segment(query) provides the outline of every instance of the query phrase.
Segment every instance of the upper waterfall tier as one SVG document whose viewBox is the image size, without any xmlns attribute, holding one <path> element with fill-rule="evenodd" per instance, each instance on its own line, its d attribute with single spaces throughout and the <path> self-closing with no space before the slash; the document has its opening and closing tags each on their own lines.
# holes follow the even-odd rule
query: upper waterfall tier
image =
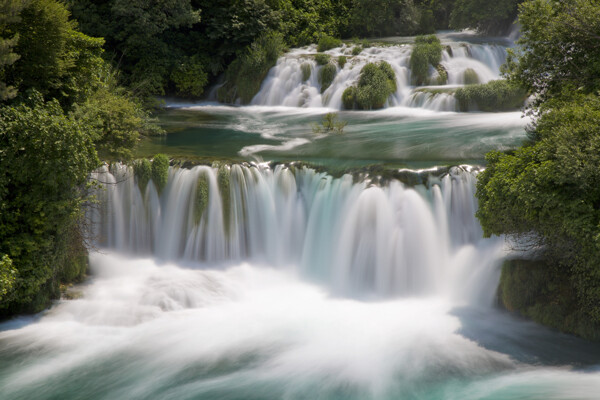
<svg viewBox="0 0 600 400">
<path fill-rule="evenodd" d="M 371 47 L 364 49 L 356 56 L 352 55 L 353 45 L 347 45 L 327 51 L 334 61 L 343 54 L 348 60 L 342 67 L 335 61 L 337 72 L 331 85 L 321 93 L 321 85 L 318 78 L 319 72 L 323 67 L 318 65 L 314 58 L 317 52 L 315 46 L 311 46 L 292 50 L 279 59 L 276 66 L 271 69 L 259 92 L 250 103 L 256 105 L 303 107 L 326 107 L 334 109 L 342 109 L 342 95 L 345 89 L 357 82 L 363 66 L 371 62 L 387 61 L 396 73 L 397 92 L 388 99 L 387 106 L 396 106 L 417 107 L 440 111 L 457 111 L 457 105 L 453 95 L 441 92 L 436 94 L 415 91 L 416 87 L 411 85 L 411 71 L 409 65 L 412 45 L 403 44 L 380 47 Z M 506 46 L 499 44 L 474 44 L 463 42 L 451 42 L 443 46 L 441 66 L 447 71 L 448 78 L 446 84 L 438 88 L 449 88 L 461 86 L 467 83 L 484 83 L 500 78 L 500 67 L 506 60 Z M 430 67 L 433 78 L 438 72 Z M 306 79 L 308 68 L 310 68 L 310 76 Z"/>
<path fill-rule="evenodd" d="M 483 240 L 481 230 L 475 217 L 476 203 L 474 196 L 475 173 L 466 168 L 454 168 L 441 177 L 430 176 L 427 186 L 408 187 L 394 180 L 383 187 L 372 185 L 367 181 L 356 182 L 348 175 L 338 178 L 306 168 L 236 165 L 217 168 L 200 166 L 189 169 L 170 168 L 168 185 L 159 193 L 152 182 L 140 188 L 130 167 L 118 165 L 100 170 L 93 176 L 108 185 L 97 193 L 101 207 L 92 210 L 99 245 L 137 254 L 151 254 L 163 260 L 218 261 L 249 259 L 278 267 L 292 268 L 311 279 L 330 285 L 340 293 L 377 293 L 382 295 L 442 293 L 460 297 L 494 293 L 478 277 L 486 276 L 501 252 L 499 242 L 492 240 Z"/>
</svg>

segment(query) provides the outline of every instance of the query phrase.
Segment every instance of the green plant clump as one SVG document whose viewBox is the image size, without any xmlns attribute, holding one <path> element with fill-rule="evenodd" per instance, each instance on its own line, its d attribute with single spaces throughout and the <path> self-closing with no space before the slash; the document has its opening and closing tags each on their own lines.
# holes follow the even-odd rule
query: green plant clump
<svg viewBox="0 0 600 400">
<path fill-rule="evenodd" d="M 341 69 L 343 69 L 347 61 L 347 58 L 345 56 L 341 55 L 338 58 L 338 65 L 339 65 Z"/>
<path fill-rule="evenodd" d="M 229 232 L 230 227 L 231 213 L 231 200 L 230 181 L 231 171 L 228 165 L 223 165 L 218 168 L 217 175 L 217 181 L 221 197 L 223 209 L 223 221 L 225 232 Z"/>
<path fill-rule="evenodd" d="M 430 66 L 437 67 L 441 60 L 442 54 L 442 46 L 440 40 L 434 35 L 427 35 L 425 36 L 417 36 L 413 48 L 410 58 L 409 63 L 411 71 L 413 84 L 418 85 L 422 85 L 428 82 Z"/>
<path fill-rule="evenodd" d="M 152 179 L 157 188 L 159 193 L 163 190 L 167 183 L 168 179 L 169 160 L 167 156 L 163 154 L 156 154 L 152 162 Z"/>
<path fill-rule="evenodd" d="M 315 58 L 316 63 L 321 66 L 324 65 L 328 64 L 331 58 L 332 57 L 328 54 L 322 53 L 317 53 L 314 58 Z"/>
<path fill-rule="evenodd" d="M 301 69 L 303 81 L 304 82 L 308 81 L 310 78 L 312 69 L 310 64 L 305 62 L 301 65 Z"/>
<path fill-rule="evenodd" d="M 328 89 L 335 77 L 337 72 L 337 69 L 335 65 L 331 63 L 328 63 L 320 69 L 319 74 L 319 81 L 321 85 L 321 93 Z"/>
<path fill-rule="evenodd" d="M 356 96 L 357 88 L 353 86 L 349 86 L 351 87 L 346 88 L 343 93 L 342 96 L 342 102 L 344 106 L 344 108 L 350 110 L 355 108 L 356 104 Z"/>
<path fill-rule="evenodd" d="M 438 73 L 438 78 L 436 83 L 439 85 L 444 85 L 447 83 L 448 79 L 448 74 L 446 69 L 442 64 L 438 64 L 436 68 L 436 69 Z"/>
<path fill-rule="evenodd" d="M 205 173 L 201 173 L 197 181 L 196 195 L 195 197 L 196 199 L 194 211 L 195 221 L 197 225 L 200 222 L 205 212 L 208 207 L 209 199 L 209 180 Z"/>
<path fill-rule="evenodd" d="M 359 45 L 352 47 L 352 55 L 354 56 L 358 55 L 362 52 L 363 48 L 363 47 Z"/>
<path fill-rule="evenodd" d="M 344 129 L 347 124 L 347 121 L 338 121 L 338 113 L 327 113 L 323 118 L 321 125 L 317 124 L 313 125 L 313 132 L 316 134 L 326 134 L 330 133 L 343 134 Z"/>
<path fill-rule="evenodd" d="M 521 108 L 528 95 L 525 90 L 504 80 L 497 80 L 491 81 L 485 84 L 471 85 L 457 89 L 455 93 L 455 97 L 458 102 L 460 111 L 476 110 L 489 112 L 515 110 Z"/>
<path fill-rule="evenodd" d="M 152 166 L 151 162 L 147 159 L 136 160 L 133 165 L 135 178 L 139 187 L 142 192 L 144 191 L 149 181 L 152 177 Z"/>
<path fill-rule="evenodd" d="M 278 58 L 285 48 L 283 37 L 280 33 L 275 33 L 271 32 L 258 37 L 251 45 L 247 47 L 244 53 L 229 65 L 225 74 L 226 83 L 218 89 L 217 96 L 219 101 L 227 103 L 233 103 L 239 98 L 242 104 L 248 104 L 260 89 L 260 87 L 269 70 L 275 65 Z"/>
<path fill-rule="evenodd" d="M 342 44 L 341 40 L 324 34 L 320 38 L 318 44 L 317 50 L 318 52 L 322 52 L 338 47 L 340 47 Z"/>
<path fill-rule="evenodd" d="M 357 87 L 354 89 L 347 88 L 342 95 L 342 99 L 344 106 L 348 109 L 355 105 L 360 109 L 375 109 L 382 108 L 390 95 L 396 92 L 397 88 L 395 73 L 390 65 L 387 62 L 383 61 L 377 64 L 373 63 L 366 64 L 361 71 Z"/>
</svg>

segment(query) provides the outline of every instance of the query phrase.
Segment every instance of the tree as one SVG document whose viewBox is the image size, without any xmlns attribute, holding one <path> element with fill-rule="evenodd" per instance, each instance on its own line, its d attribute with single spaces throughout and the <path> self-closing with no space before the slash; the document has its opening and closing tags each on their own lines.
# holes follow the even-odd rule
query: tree
<svg viewBox="0 0 600 400">
<path fill-rule="evenodd" d="M 25 5 L 25 0 L 0 0 L 0 102 L 14 97 L 17 91 L 14 86 L 6 85 L 5 68 L 11 65 L 19 59 L 19 55 L 13 52 L 13 48 L 17 45 L 19 39 L 19 35 L 10 29 L 8 25 L 18 22 L 20 19 L 19 14 Z"/>
<path fill-rule="evenodd" d="M 0 254 L 8 254 L 17 273 L 13 288 L 0 308 L 15 311 L 40 311 L 57 290 L 58 282 L 63 273 L 75 264 L 74 258 L 81 252 L 71 252 L 73 231 L 77 229 L 77 222 L 81 214 L 81 206 L 85 199 L 84 192 L 89 172 L 99 165 L 93 143 L 88 128 L 64 113 L 59 103 L 55 100 L 44 103 L 40 94 L 35 92 L 26 103 L 14 107 L 5 106 L 0 109 Z"/>
<path fill-rule="evenodd" d="M 513 22 L 517 16 L 518 10 L 518 4 L 523 0 L 499 0 L 495 1 L 483 0 L 456 0 L 450 16 L 450 27 L 456 29 L 473 28 L 485 34 L 504 34 L 507 29 Z"/>
<path fill-rule="evenodd" d="M 576 90 L 582 93 L 593 93 L 600 90 L 600 9 L 600 3 L 596 0 L 573 0 L 568 2 L 555 0 L 532 0 L 521 4 L 519 19 L 521 26 L 521 37 L 516 43 L 520 46 L 515 50 L 509 50 L 509 57 L 505 71 L 509 80 L 514 81 L 537 95 L 537 105 L 553 97 Z"/>
</svg>

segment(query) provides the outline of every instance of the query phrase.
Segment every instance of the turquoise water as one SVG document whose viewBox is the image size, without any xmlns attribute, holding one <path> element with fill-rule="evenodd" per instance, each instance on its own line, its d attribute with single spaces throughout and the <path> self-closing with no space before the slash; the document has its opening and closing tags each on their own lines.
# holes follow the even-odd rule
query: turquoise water
<svg viewBox="0 0 600 400">
<path fill-rule="evenodd" d="M 526 120 L 522 118 L 520 112 L 506 113 L 446 113 L 400 107 L 371 112 L 338 112 L 338 119 L 347 123 L 343 134 L 318 135 L 313 133 L 313 125 L 321 122 L 324 115 L 331 110 L 319 108 L 309 109 L 266 107 L 234 107 L 211 105 L 172 105 L 160 117 L 163 127 L 170 133 L 166 136 L 152 138 L 141 143 L 138 155 L 150 156 L 160 151 L 176 157 L 218 158 L 239 160 L 306 161 L 317 165 L 353 167 L 375 164 L 386 164 L 419 168 L 437 165 L 453 165 L 462 163 L 479 164 L 483 163 L 485 153 L 493 149 L 506 150 L 519 146 L 525 137 Z"/>
</svg>

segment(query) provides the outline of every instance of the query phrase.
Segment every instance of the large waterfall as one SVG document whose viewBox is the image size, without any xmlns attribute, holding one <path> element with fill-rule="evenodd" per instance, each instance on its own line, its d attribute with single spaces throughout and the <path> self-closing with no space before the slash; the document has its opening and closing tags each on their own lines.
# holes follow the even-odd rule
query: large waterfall
<svg viewBox="0 0 600 400">
<path fill-rule="evenodd" d="M 347 45 L 327 51 L 334 61 L 340 56 L 346 56 L 348 60 L 342 68 L 335 62 L 337 70 L 334 80 L 328 88 L 322 92 L 318 76 L 321 68 L 314 59 L 316 52 L 316 45 L 292 50 L 279 59 L 276 66 L 270 71 L 259 92 L 252 101 L 252 105 L 261 105 L 299 107 L 326 107 L 334 109 L 342 109 L 342 95 L 345 89 L 357 82 L 363 66 L 370 62 L 386 61 L 391 65 L 396 74 L 397 92 L 388 99 L 388 106 L 417 107 L 440 111 L 456 111 L 457 106 L 453 95 L 440 89 L 456 87 L 475 82 L 483 83 L 500 78 L 500 67 L 506 60 L 506 46 L 501 44 L 475 44 L 463 42 L 451 42 L 444 45 L 441 64 L 449 77 L 443 86 L 431 86 L 427 88 L 439 90 L 422 91 L 422 87 L 412 86 L 409 62 L 412 46 L 408 44 L 391 45 L 384 47 L 371 47 L 364 49 L 356 56 L 352 56 L 353 45 Z M 303 69 L 310 68 L 310 74 L 307 80 Z M 435 77 L 437 72 L 432 69 L 431 74 Z"/>
<path fill-rule="evenodd" d="M 265 165 L 237 165 L 216 167 L 198 166 L 191 169 L 170 168 L 168 185 L 159 194 L 152 181 L 143 188 L 136 182 L 131 167 L 115 165 L 111 168 L 105 167 L 94 175 L 97 180 L 105 183 L 106 191 L 99 191 L 100 205 L 94 212 L 97 230 L 95 235 L 102 246 L 139 255 L 152 255 L 160 259 L 216 262 L 250 260 L 297 271 L 308 278 L 328 285 L 336 292 L 345 294 L 368 293 L 384 295 L 446 294 L 454 298 L 481 300 L 481 294 L 490 302 L 494 283 L 492 268 L 502 252 L 497 240 L 481 240 L 482 233 L 474 215 L 476 208 L 474 193 L 475 173 L 468 167 L 456 167 L 444 174 L 431 174 L 426 185 L 408 187 L 394 180 L 382 187 L 370 184 L 368 179 L 357 182 L 349 175 L 336 178 L 309 168 L 278 165 L 273 169 Z"/>
</svg>

